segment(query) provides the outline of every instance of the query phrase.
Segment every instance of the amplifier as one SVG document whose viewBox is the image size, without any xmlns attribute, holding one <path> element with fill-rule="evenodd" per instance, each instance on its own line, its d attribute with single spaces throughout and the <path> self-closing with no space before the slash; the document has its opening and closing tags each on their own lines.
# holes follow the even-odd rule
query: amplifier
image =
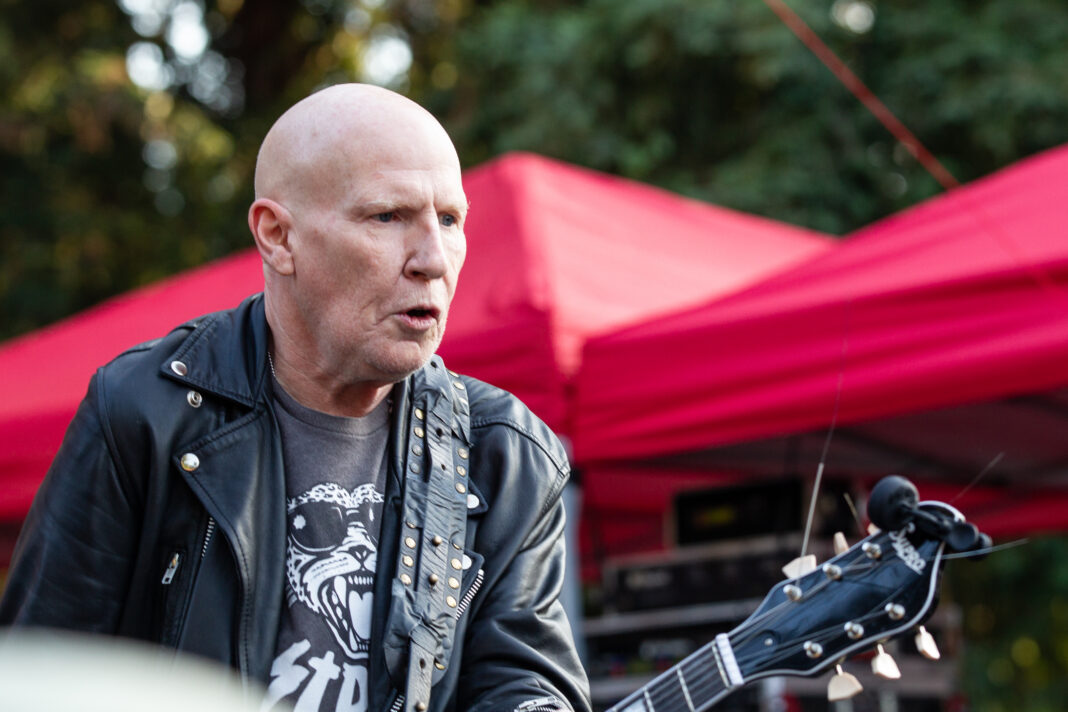
<svg viewBox="0 0 1068 712">
<path fill-rule="evenodd" d="M 741 540 L 681 548 L 669 551 L 610 560 L 604 564 L 604 607 L 606 612 L 620 612 L 659 609 L 752 598 L 762 599 L 769 589 L 784 578 L 781 568 L 800 555 L 801 534 L 795 532 L 778 536 L 753 537 Z M 810 543 L 809 553 L 814 553 L 822 560 L 828 558 L 830 548 L 827 542 Z"/>
</svg>

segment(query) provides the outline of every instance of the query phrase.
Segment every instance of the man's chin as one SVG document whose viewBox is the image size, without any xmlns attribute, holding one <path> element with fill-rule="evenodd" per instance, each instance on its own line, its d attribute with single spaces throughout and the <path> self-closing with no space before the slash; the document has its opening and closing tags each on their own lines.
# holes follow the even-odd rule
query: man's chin
<svg viewBox="0 0 1068 712">
<path fill-rule="evenodd" d="M 374 364 L 375 369 L 382 375 L 383 380 L 394 383 L 404 380 L 427 364 L 433 355 L 435 350 L 419 350 L 419 353 L 406 352 L 391 354 L 389 358 L 380 359 L 378 363 Z"/>
</svg>

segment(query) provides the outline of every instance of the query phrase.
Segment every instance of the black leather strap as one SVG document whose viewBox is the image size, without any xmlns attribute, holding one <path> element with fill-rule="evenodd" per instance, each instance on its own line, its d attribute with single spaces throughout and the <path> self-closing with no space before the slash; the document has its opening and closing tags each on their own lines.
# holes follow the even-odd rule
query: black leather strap
<svg viewBox="0 0 1068 712">
<path fill-rule="evenodd" d="M 464 385 L 458 376 L 447 371 L 436 355 L 428 366 L 414 375 L 405 470 L 401 531 L 389 624 L 390 633 L 407 635 L 409 653 L 405 695 L 405 712 L 422 712 L 429 707 L 431 687 L 446 671 L 452 650 L 460 590 L 451 587 L 451 582 L 460 579 L 467 520 L 467 482 L 469 443 L 469 409 Z"/>
</svg>

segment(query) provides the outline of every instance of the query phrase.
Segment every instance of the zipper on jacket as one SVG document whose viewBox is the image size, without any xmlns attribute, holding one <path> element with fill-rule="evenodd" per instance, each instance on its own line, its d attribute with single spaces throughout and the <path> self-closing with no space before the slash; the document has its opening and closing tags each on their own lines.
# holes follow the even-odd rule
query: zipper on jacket
<svg viewBox="0 0 1068 712">
<path fill-rule="evenodd" d="M 556 697 L 545 697 L 526 701 L 515 708 L 515 712 L 561 712 L 567 708 Z"/>
<path fill-rule="evenodd" d="M 203 560 L 206 555 L 208 546 L 212 538 L 216 528 L 216 523 L 213 517 L 209 516 L 208 519 L 206 532 L 200 555 L 200 560 Z"/>
<path fill-rule="evenodd" d="M 517 707 L 515 712 L 563 712 L 563 708 L 557 705 L 541 705 L 533 707 Z"/>
<path fill-rule="evenodd" d="M 172 582 L 178 570 L 181 563 L 181 554 L 178 552 L 174 552 L 165 570 L 160 584 L 166 585 L 170 585 Z"/>
<path fill-rule="evenodd" d="M 457 618 L 463 615 L 481 586 L 484 578 L 484 570 L 479 569 L 476 574 L 476 578 L 457 606 Z M 404 693 L 398 693 L 389 708 L 389 712 L 400 712 L 404 705 L 405 697 Z"/>
<path fill-rule="evenodd" d="M 484 577 L 484 569 L 479 569 L 476 574 L 476 578 L 457 606 L 457 617 L 462 616 L 482 585 Z"/>
</svg>

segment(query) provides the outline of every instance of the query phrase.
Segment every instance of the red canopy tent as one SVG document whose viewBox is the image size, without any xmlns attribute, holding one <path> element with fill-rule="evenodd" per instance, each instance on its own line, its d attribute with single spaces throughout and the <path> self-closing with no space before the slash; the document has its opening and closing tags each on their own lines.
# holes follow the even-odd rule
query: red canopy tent
<svg viewBox="0 0 1068 712">
<path fill-rule="evenodd" d="M 567 428 L 565 383 L 577 367 L 582 341 L 592 334 L 736 290 L 828 248 L 833 242 L 815 233 L 691 201 L 659 190 L 530 155 L 512 154 L 465 174 L 465 188 L 473 209 L 467 225 L 468 256 L 441 353 L 452 367 L 514 391 L 558 431 Z M 5 396 L 0 405 L 0 522 L 21 520 L 95 368 L 131 345 L 155 337 L 188 318 L 233 305 L 262 286 L 260 261 L 255 251 L 248 251 L 116 298 L 55 325 L 0 345 L 0 373 L 4 374 Z"/>
<path fill-rule="evenodd" d="M 831 442 L 828 472 L 869 478 L 894 472 L 951 484 L 920 486 L 923 497 L 953 493 L 991 464 L 985 484 L 1012 483 L 1011 491 L 975 489 L 957 505 L 976 503 L 979 521 L 995 533 L 1068 527 L 1068 493 L 1043 489 L 1065 483 L 1068 448 L 1068 266 L 1068 146 L 1032 158 L 858 232 L 837 248 L 737 294 L 588 340 L 576 382 L 573 432 L 576 460 L 585 466 L 587 503 L 596 508 L 609 491 L 614 499 L 628 480 L 615 474 L 624 462 L 657 457 L 657 466 L 691 471 L 780 475 L 784 472 L 814 473 L 829 425 L 836 417 L 839 427 Z"/>
</svg>

